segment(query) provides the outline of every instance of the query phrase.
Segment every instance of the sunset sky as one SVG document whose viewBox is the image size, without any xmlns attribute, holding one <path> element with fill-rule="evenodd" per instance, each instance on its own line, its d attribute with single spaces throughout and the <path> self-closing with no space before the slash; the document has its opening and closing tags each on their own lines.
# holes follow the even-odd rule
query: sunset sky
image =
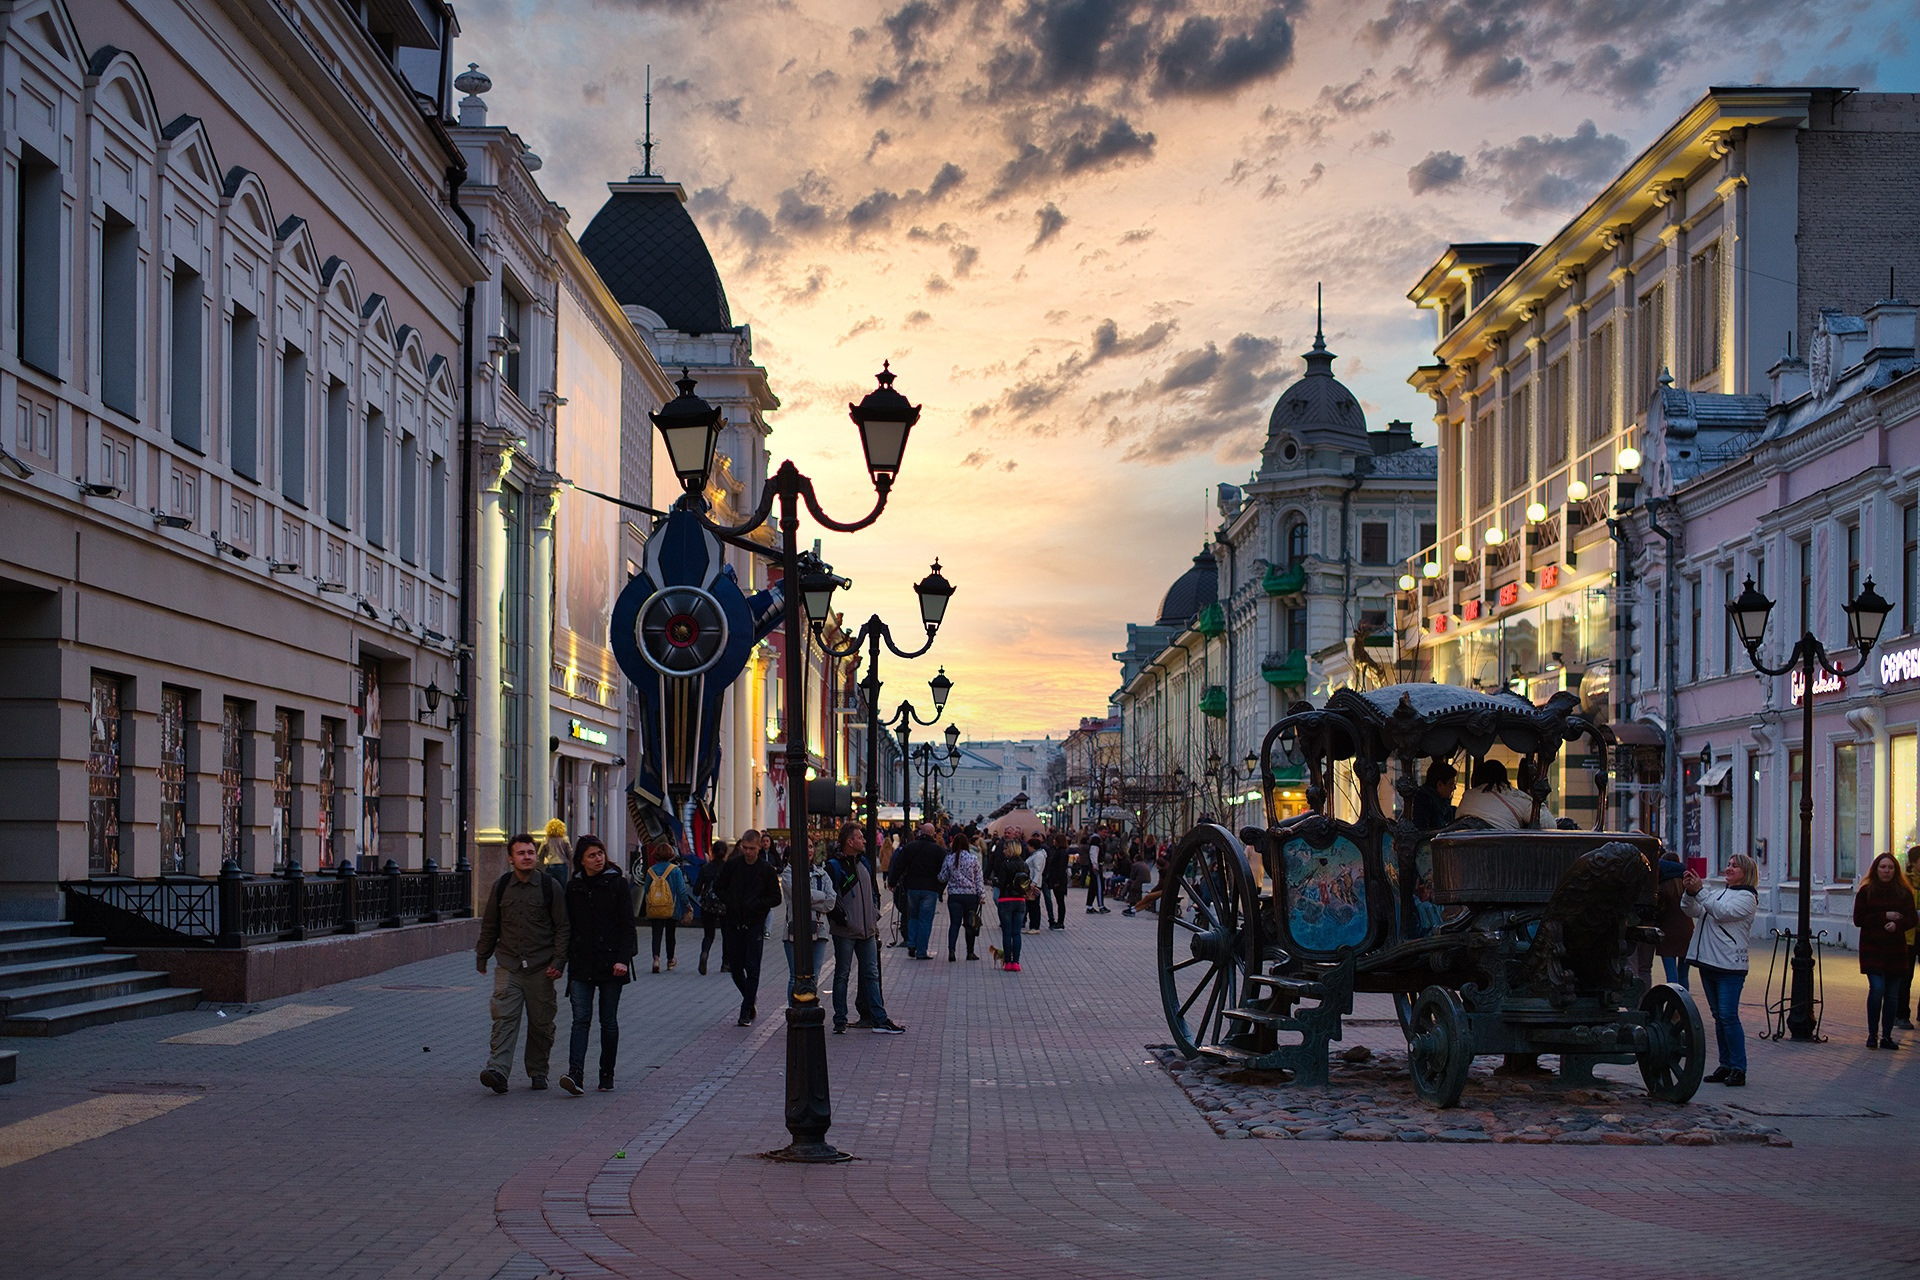
<svg viewBox="0 0 1920 1280">
<path fill-rule="evenodd" d="M 493 76 L 490 123 L 514 127 L 545 160 L 539 179 L 582 232 L 612 181 L 637 168 L 645 67 L 653 66 L 655 170 L 682 183 L 722 272 L 736 323 L 747 323 L 782 406 L 771 448 L 815 476 L 832 515 L 863 515 L 873 498 L 845 410 L 887 357 L 907 395 L 924 406 L 889 513 L 866 534 L 825 537 L 827 557 L 856 583 L 844 605 L 913 630 L 912 583 L 937 554 L 959 590 L 932 658 L 883 666 L 889 697 L 924 694 L 937 659 L 956 682 L 948 713 L 970 737 L 1059 735 L 1107 706 L 1128 621 L 1148 621 L 1211 527 L 1213 484 L 1247 478 L 1271 407 L 1312 338 L 1315 282 L 1325 282 L 1328 342 L 1375 428 L 1398 416 L 1431 442 L 1431 406 L 1404 381 L 1431 354 L 1432 322 L 1404 293 L 1448 241 L 1544 239 L 1711 83 L 1774 82 L 1920 91 L 1920 4 L 1806 0 L 1694 3 L 1683 0 L 1377 0 L 1343 5 L 1219 0 L 911 0 L 903 4 L 694 0 L 468 0 L 457 54 Z"/>
</svg>

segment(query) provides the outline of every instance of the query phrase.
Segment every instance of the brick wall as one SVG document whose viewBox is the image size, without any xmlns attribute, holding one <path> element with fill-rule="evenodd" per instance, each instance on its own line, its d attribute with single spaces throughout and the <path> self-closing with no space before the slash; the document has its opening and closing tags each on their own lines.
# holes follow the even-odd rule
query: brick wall
<svg viewBox="0 0 1920 1280">
<path fill-rule="evenodd" d="M 1799 134 L 1799 184 L 1797 349 L 1804 349 L 1820 306 L 1838 307 L 1853 316 L 1888 295 L 1888 268 L 1894 268 L 1896 293 L 1907 298 L 1920 297 L 1920 194 L 1920 94 L 1856 94 L 1833 103 L 1815 101 L 1808 128 Z"/>
</svg>

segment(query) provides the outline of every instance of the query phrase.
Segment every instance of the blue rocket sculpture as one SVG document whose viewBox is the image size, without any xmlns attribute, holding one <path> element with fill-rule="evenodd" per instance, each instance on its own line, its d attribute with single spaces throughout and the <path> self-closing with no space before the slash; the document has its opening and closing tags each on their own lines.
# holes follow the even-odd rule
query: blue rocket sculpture
<svg viewBox="0 0 1920 1280">
<path fill-rule="evenodd" d="M 611 645 L 617 661 L 639 695 L 642 740 L 639 760 L 630 763 L 630 805 L 654 837 L 680 842 L 689 801 L 708 803 L 721 759 L 718 732 L 723 694 L 742 672 L 754 645 L 780 625 L 784 597 L 777 586 L 747 598 L 723 557 L 721 544 L 693 511 L 677 507 L 658 523 L 647 543 L 641 572 L 629 580 L 616 601 L 611 620 Z"/>
</svg>

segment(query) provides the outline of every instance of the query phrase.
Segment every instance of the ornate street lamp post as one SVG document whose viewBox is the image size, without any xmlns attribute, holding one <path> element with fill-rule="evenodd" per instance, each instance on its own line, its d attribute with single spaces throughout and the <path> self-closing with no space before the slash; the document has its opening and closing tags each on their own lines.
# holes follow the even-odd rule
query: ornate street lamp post
<svg viewBox="0 0 1920 1280">
<path fill-rule="evenodd" d="M 923 820 L 930 819 L 935 798 L 938 794 L 938 779 L 953 776 L 961 759 L 956 745 L 961 734 L 956 725 L 950 724 L 944 734 L 948 744 L 945 753 L 941 753 L 929 742 L 914 749 L 911 757 L 913 766 L 922 779 L 922 804 Z"/>
<path fill-rule="evenodd" d="M 848 412 L 860 431 L 865 461 L 878 497 L 872 510 L 860 520 L 840 523 L 823 513 L 811 481 L 787 459 L 766 482 L 754 513 L 741 524 L 723 527 L 706 520 L 704 493 L 721 427 L 722 411 L 694 394 L 695 381 L 683 371 L 679 396 L 653 416 L 685 492 L 676 505 L 700 513 L 703 524 L 720 539 L 763 556 L 768 551 L 745 537 L 772 521 L 777 502 L 784 617 L 786 768 L 789 781 L 788 821 L 796 883 L 807 884 L 811 859 L 806 820 L 806 719 L 805 715 L 806 623 L 823 624 L 830 606 L 831 584 L 821 584 L 822 569 L 803 565 L 797 536 L 801 503 L 822 526 L 847 534 L 871 526 L 885 510 L 910 431 L 921 411 L 893 388 L 894 375 L 884 365 L 876 388 Z M 790 895 L 796 975 L 786 1019 L 787 1053 L 786 1125 L 792 1138 L 788 1146 L 770 1155 L 783 1160 L 824 1164 L 850 1158 L 827 1143 L 831 1109 L 824 1026 L 813 962 L 813 917 L 805 891 Z"/>
<path fill-rule="evenodd" d="M 1791 964 L 1791 993 L 1786 1025 L 1793 1040 L 1810 1041 L 1817 1039 L 1817 1024 L 1813 1010 L 1813 957 L 1810 928 L 1813 787 L 1814 697 L 1816 680 L 1821 672 L 1842 678 L 1861 671 L 1893 607 L 1876 590 L 1869 575 L 1860 593 L 1844 607 L 1848 622 L 1848 643 L 1857 648 L 1861 658 L 1851 666 L 1829 660 L 1825 647 L 1811 632 L 1810 621 L 1785 663 L 1776 668 L 1763 665 L 1757 654 L 1775 603 L 1757 589 L 1750 575 L 1739 598 L 1725 606 L 1756 670 L 1774 676 L 1797 672 L 1801 681 L 1803 775 L 1799 813 L 1801 853 L 1796 926 Z"/>
<path fill-rule="evenodd" d="M 912 761 L 910 755 L 911 729 L 916 724 L 926 727 L 935 724 L 942 714 L 952 686 L 952 681 L 946 677 L 942 666 L 929 684 L 934 704 L 934 715 L 929 718 L 921 718 L 910 700 L 901 702 L 894 713 L 885 723 L 884 727 L 896 733 L 901 757 L 903 826 L 911 828 Z M 879 688 L 877 682 L 873 687 L 876 696 Z"/>
</svg>

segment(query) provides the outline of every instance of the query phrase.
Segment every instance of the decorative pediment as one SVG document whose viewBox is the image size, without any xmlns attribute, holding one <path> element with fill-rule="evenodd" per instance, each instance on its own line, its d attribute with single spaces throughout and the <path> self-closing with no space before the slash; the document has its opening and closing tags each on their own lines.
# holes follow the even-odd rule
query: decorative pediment
<svg viewBox="0 0 1920 1280">
<path fill-rule="evenodd" d="M 76 81 L 80 78 L 85 58 L 82 52 L 83 47 L 66 7 L 57 0 L 39 0 L 15 5 L 10 16 L 10 27 L 56 62 L 63 64 Z"/>
<path fill-rule="evenodd" d="M 225 199 L 225 213 L 230 225 L 243 229 L 249 236 L 269 245 L 276 239 L 270 201 L 264 185 L 252 171 L 236 166 L 227 172 L 222 188 Z"/>
<path fill-rule="evenodd" d="M 150 85 L 142 66 L 133 54 L 109 45 L 97 50 L 90 62 L 86 79 L 96 112 L 103 112 L 150 146 L 157 146 L 159 141 L 158 116 Z"/>
<path fill-rule="evenodd" d="M 327 302 L 357 316 L 360 309 L 360 294 L 350 266 L 341 258 L 336 255 L 328 258 L 321 266 L 319 278 Z"/>
<path fill-rule="evenodd" d="M 396 331 L 395 344 L 399 365 L 409 378 L 415 381 L 424 381 L 427 374 L 427 359 L 422 342 L 416 328 L 410 325 L 403 325 Z"/>
<path fill-rule="evenodd" d="M 276 228 L 277 255 L 282 264 L 301 275 L 306 283 L 316 287 L 321 284 L 319 259 L 307 223 L 299 216 L 290 216 Z"/>
<path fill-rule="evenodd" d="M 222 174 L 203 123 L 199 118 L 183 114 L 162 129 L 165 146 L 167 172 L 177 181 L 194 189 L 204 196 L 209 204 L 217 204 L 222 194 Z"/>
<path fill-rule="evenodd" d="M 375 349 L 384 354 L 397 350 L 396 327 L 383 294 L 376 293 L 367 297 L 362 304 L 360 311 L 365 339 L 375 345 Z"/>
<path fill-rule="evenodd" d="M 449 403 L 453 400 L 456 391 L 450 363 L 444 356 L 436 354 L 428 359 L 426 369 L 429 395 L 434 398 Z"/>
</svg>

